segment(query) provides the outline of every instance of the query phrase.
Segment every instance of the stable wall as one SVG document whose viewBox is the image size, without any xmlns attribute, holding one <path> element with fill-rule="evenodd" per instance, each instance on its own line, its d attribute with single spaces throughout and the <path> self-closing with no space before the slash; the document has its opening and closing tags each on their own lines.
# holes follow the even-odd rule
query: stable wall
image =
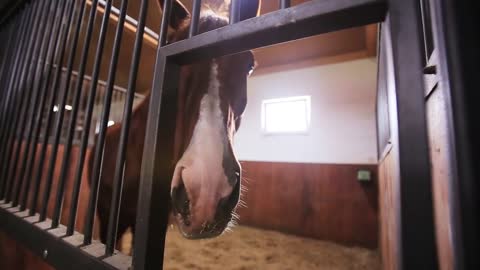
<svg viewBox="0 0 480 270">
<path fill-rule="evenodd" d="M 375 114 L 376 79 L 376 58 L 365 58 L 325 64 L 310 65 L 303 63 L 292 64 L 287 67 L 277 67 L 257 70 L 258 74 L 248 80 L 248 104 L 242 120 L 241 126 L 235 138 L 235 150 L 242 165 L 244 183 L 248 191 L 243 194 L 243 200 L 248 207 L 239 209 L 241 224 L 280 231 L 350 245 L 357 245 L 373 248 L 378 247 L 378 195 L 376 129 Z M 261 129 L 261 106 L 263 99 L 311 95 L 311 126 L 308 134 L 264 135 Z M 369 170 L 372 174 L 372 181 L 364 183 L 357 181 L 357 171 L 364 169 Z"/>
<path fill-rule="evenodd" d="M 456 259 L 453 242 L 454 235 L 453 220 L 455 220 L 451 193 L 453 188 L 452 179 L 452 171 L 450 158 L 452 155 L 449 147 L 449 141 L 447 107 L 445 97 L 445 93 L 440 85 L 427 85 L 427 92 L 426 103 L 430 150 L 433 200 L 438 260 L 438 265 L 441 270 L 450 270 L 455 269 Z"/>
<path fill-rule="evenodd" d="M 241 224 L 280 231 L 313 238 L 331 241 L 348 245 L 357 245 L 372 248 L 378 247 L 378 196 L 377 165 L 320 164 L 269 162 L 256 162 L 247 161 L 242 162 L 244 185 L 248 191 L 242 193 L 242 201 L 247 205 L 238 209 Z M 373 179 L 369 182 L 360 182 L 356 180 L 358 169 L 371 170 Z"/>
<path fill-rule="evenodd" d="M 241 126 L 235 138 L 235 150 L 239 159 L 246 161 L 262 161 L 349 164 L 377 164 L 375 110 L 376 80 L 376 61 L 374 57 L 331 64 L 302 67 L 302 63 L 290 66 L 288 70 L 266 73 L 261 70 L 248 80 L 248 103 L 243 117 Z M 305 135 L 274 135 L 266 136 L 261 129 L 261 104 L 264 99 L 278 98 L 311 95 L 311 122 L 310 131 Z"/>
<path fill-rule="evenodd" d="M 378 91 L 377 110 L 379 137 L 379 171 L 379 190 L 380 250 L 382 261 L 382 269 L 387 270 L 393 270 L 402 269 L 401 260 L 401 240 L 400 193 L 400 171 L 398 141 L 398 127 L 396 99 L 395 79 L 393 67 L 393 58 L 391 49 L 389 27 L 382 27 L 379 57 Z"/>
</svg>

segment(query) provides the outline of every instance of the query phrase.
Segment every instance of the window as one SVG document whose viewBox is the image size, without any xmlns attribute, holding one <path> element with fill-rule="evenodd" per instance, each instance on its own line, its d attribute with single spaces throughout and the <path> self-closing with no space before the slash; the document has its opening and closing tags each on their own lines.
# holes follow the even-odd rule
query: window
<svg viewBox="0 0 480 270">
<path fill-rule="evenodd" d="M 310 96 L 299 96 L 294 97 L 275 99 L 270 99 L 262 101 L 262 129 L 264 133 L 271 134 L 279 134 L 294 133 L 299 134 L 308 132 L 310 124 Z"/>
</svg>

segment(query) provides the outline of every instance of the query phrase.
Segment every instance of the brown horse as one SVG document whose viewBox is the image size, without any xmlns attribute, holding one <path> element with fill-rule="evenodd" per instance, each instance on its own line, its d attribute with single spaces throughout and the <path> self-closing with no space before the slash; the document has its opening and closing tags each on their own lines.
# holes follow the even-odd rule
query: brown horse
<svg viewBox="0 0 480 270">
<path fill-rule="evenodd" d="M 246 81 L 254 66 L 253 54 L 249 51 L 241 53 L 182 66 L 180 72 L 177 119 L 175 134 L 175 168 L 171 186 L 171 196 L 174 216 L 177 224 L 184 237 L 192 239 L 212 237 L 219 235 L 229 226 L 240 196 L 241 168 L 233 150 L 233 137 L 239 127 L 241 117 L 247 102 Z M 149 96 L 133 111 L 127 150 L 125 176 L 117 239 L 130 227 L 135 232 L 136 205 L 137 201 L 146 122 L 150 96 Z M 117 151 L 122 123 L 111 126 L 107 131 L 104 159 L 102 169 L 98 210 L 100 222 L 101 240 L 105 243 Z M 204 0 L 199 22 L 199 33 L 210 31 L 228 24 L 228 9 L 230 1 L 218 0 Z M 190 22 L 190 14 L 180 2 L 174 1 L 170 23 L 174 31 L 169 37 L 170 43 L 187 38 Z M 259 0 L 242 1 L 241 19 L 253 17 L 258 13 Z M 159 4 L 163 7 L 163 1 L 159 0 Z"/>
</svg>

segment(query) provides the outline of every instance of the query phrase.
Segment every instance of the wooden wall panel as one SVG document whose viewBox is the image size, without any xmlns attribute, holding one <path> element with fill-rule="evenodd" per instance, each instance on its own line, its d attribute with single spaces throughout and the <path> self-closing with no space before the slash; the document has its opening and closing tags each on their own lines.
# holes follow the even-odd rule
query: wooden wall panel
<svg viewBox="0 0 480 270">
<path fill-rule="evenodd" d="M 248 190 L 242 197 L 247 206 L 239 209 L 240 220 L 241 224 L 270 229 L 352 245 L 360 245 L 375 249 L 378 245 L 378 206 L 377 165 L 352 165 L 258 162 L 242 161 L 243 174 Z M 357 180 L 357 173 L 358 169 L 367 169 L 372 172 L 373 180 L 363 184 Z"/>
<path fill-rule="evenodd" d="M 400 230 L 399 207 L 399 196 L 398 192 L 399 185 L 398 164 L 395 157 L 394 149 L 390 149 L 393 151 L 390 151 L 379 165 L 379 209 L 380 213 L 379 217 L 381 222 L 380 225 L 380 246 L 383 270 L 393 270 L 400 269 L 399 252 L 399 234 Z"/>
<path fill-rule="evenodd" d="M 451 174 L 448 144 L 448 135 L 447 118 L 443 91 L 437 88 L 430 95 L 427 101 L 427 119 L 429 131 L 430 154 L 431 158 L 434 207 L 436 233 L 439 264 L 441 270 L 449 270 L 454 269 L 454 259 L 452 237 L 452 217 L 451 200 L 449 192 L 450 188 Z"/>
</svg>

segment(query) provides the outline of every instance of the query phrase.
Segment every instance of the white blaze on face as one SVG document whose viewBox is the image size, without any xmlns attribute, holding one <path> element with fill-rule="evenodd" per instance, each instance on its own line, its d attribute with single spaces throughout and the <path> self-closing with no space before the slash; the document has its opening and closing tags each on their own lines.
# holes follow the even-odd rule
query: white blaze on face
<svg viewBox="0 0 480 270">
<path fill-rule="evenodd" d="M 213 59 L 209 81 L 209 86 L 206 94 L 202 97 L 199 109 L 199 116 L 193 132 L 191 140 L 185 152 L 176 167 L 174 178 L 172 183 L 172 187 L 177 187 L 182 179 L 192 205 L 192 226 L 197 222 L 195 216 L 204 219 L 213 219 L 219 199 L 226 197 L 232 192 L 233 188 L 228 184 L 228 180 L 224 172 L 223 163 L 223 158 L 224 148 L 228 142 L 226 136 L 223 117 L 220 105 L 219 89 L 220 85 L 218 78 L 218 64 Z"/>
</svg>

